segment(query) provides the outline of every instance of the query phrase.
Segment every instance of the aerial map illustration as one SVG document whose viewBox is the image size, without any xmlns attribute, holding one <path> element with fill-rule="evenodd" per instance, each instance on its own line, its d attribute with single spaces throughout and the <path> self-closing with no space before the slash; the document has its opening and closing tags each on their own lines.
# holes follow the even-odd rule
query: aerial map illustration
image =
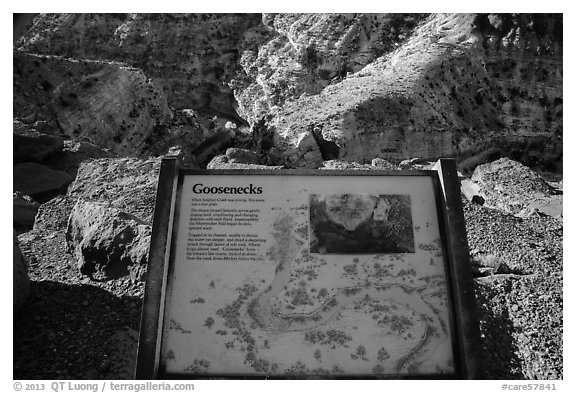
<svg viewBox="0 0 576 393">
<path fill-rule="evenodd" d="M 231 245 L 254 250 L 256 258 L 235 260 L 183 260 L 176 267 L 163 349 L 166 371 L 181 374 L 323 376 L 348 375 L 371 376 L 422 375 L 454 373 L 454 365 L 448 299 L 440 234 L 435 211 L 427 208 L 435 203 L 411 191 L 393 194 L 381 192 L 320 192 L 309 186 L 285 195 L 283 202 L 266 203 L 263 198 L 253 203 L 261 207 L 251 224 L 240 228 L 222 223 L 212 226 L 213 237 L 226 236 L 237 240 L 241 233 L 258 234 L 259 238 L 243 243 L 236 241 Z M 191 217 L 222 211 L 235 211 L 238 218 L 249 201 L 246 197 L 214 198 L 219 201 L 206 208 L 191 208 Z"/>
</svg>

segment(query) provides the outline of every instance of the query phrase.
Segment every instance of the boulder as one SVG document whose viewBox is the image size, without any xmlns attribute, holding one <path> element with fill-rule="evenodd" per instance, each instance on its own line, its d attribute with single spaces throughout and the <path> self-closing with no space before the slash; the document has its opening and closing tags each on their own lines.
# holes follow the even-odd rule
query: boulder
<svg viewBox="0 0 576 393">
<path fill-rule="evenodd" d="M 27 300 L 30 295 L 30 282 L 27 271 L 28 267 L 25 259 L 19 247 L 15 231 L 13 237 L 13 312 L 15 316 L 18 313 L 26 303 Z"/>
<path fill-rule="evenodd" d="M 359 164 L 355 162 L 349 162 L 337 160 L 329 160 L 323 162 L 323 166 L 318 169 L 325 170 L 372 170 L 377 169 L 369 164 Z"/>
<path fill-rule="evenodd" d="M 300 167 L 313 169 L 321 166 L 324 160 L 319 144 L 320 140 L 316 138 L 312 132 L 306 131 L 294 133 L 291 127 L 289 129 L 290 133 L 274 135 L 274 145 L 269 152 L 269 158 L 274 163 L 281 163 L 291 167 Z M 295 128 L 298 122 L 293 122 Z M 269 129 L 276 130 L 274 126 Z"/>
<path fill-rule="evenodd" d="M 213 158 L 207 165 L 207 169 L 231 169 L 244 170 L 257 169 L 261 170 L 266 169 L 271 169 L 275 170 L 279 169 L 283 169 L 283 166 L 272 166 L 253 164 L 244 163 L 232 162 L 227 155 L 220 155 Z"/>
<path fill-rule="evenodd" d="M 547 198 L 540 198 L 535 200 L 527 205 L 528 206 L 515 215 L 522 218 L 542 216 L 545 215 L 550 216 L 560 221 L 564 220 L 563 219 L 563 195 L 553 195 Z"/>
<path fill-rule="evenodd" d="M 46 159 L 46 158 L 59 152 L 63 149 L 64 143 L 63 139 L 59 137 L 38 132 L 34 127 L 23 123 L 14 119 L 13 126 L 13 159 L 15 163 L 28 162 L 40 162 Z"/>
<path fill-rule="evenodd" d="M 40 204 L 36 202 L 30 197 L 20 192 L 13 192 L 13 226 L 16 231 L 19 232 L 28 230 L 32 228 L 34 224 L 36 215 Z"/>
<path fill-rule="evenodd" d="M 161 160 L 156 158 L 149 159 L 125 158 L 103 158 L 84 162 L 80 165 L 76 178 L 69 188 L 67 195 L 72 198 L 81 198 L 87 201 L 105 202 L 116 208 L 138 217 L 147 222 L 151 222 L 154 207 L 158 177 Z"/>
<path fill-rule="evenodd" d="M 462 183 L 462 189 L 467 198 L 472 201 L 473 197 L 484 202 L 484 206 L 497 209 L 503 212 L 524 217 L 530 216 L 530 211 L 536 210 L 557 218 L 562 218 L 562 196 L 558 195 L 559 191 L 552 187 L 537 174 L 528 167 L 516 161 L 506 158 L 502 158 L 493 162 L 478 166 L 475 170 L 470 180 Z"/>
<path fill-rule="evenodd" d="M 40 201 L 55 195 L 65 190 L 68 185 L 72 182 L 73 178 L 65 172 L 54 170 L 40 164 L 28 162 L 17 164 L 13 167 L 13 190 L 18 191 L 31 196 Z"/>
<path fill-rule="evenodd" d="M 349 162 L 338 160 L 330 160 L 324 161 L 322 166 L 318 169 L 325 170 L 397 170 L 396 166 L 395 166 L 387 161 L 379 158 L 375 158 L 377 159 L 373 159 L 371 164 L 360 164 L 356 162 Z"/>
<path fill-rule="evenodd" d="M 228 159 L 229 163 L 255 164 L 259 164 L 259 159 L 257 153 L 250 150 L 238 148 L 228 148 L 225 154 Z"/>
<path fill-rule="evenodd" d="M 394 170 L 398 169 L 391 163 L 381 158 L 377 157 L 377 158 L 372 159 L 371 163 L 374 168 L 381 170 Z"/>
<path fill-rule="evenodd" d="M 68 224 L 68 220 L 76 201 L 75 199 L 65 195 L 60 195 L 53 198 L 39 207 L 35 219 L 33 229 L 37 231 L 64 232 L 66 229 Z"/>
<path fill-rule="evenodd" d="M 398 169 L 395 165 L 381 158 L 376 158 L 372 160 L 371 164 L 362 164 L 355 162 L 350 162 L 338 160 L 330 160 L 324 161 L 322 166 L 318 169 L 325 170 L 376 170 L 393 171 Z"/>
<path fill-rule="evenodd" d="M 413 158 L 411 159 L 403 160 L 398 167 L 399 170 L 431 170 L 435 164 L 435 162 L 432 162 L 425 159 L 419 158 Z"/>
<path fill-rule="evenodd" d="M 151 226 L 132 215 L 115 208 L 98 203 L 90 202 L 79 199 L 74 207 L 70 216 L 66 233 L 66 240 L 69 251 L 74 255 L 80 272 L 96 280 L 109 280 L 129 275 L 132 280 L 142 280 L 144 276 L 148 255 L 149 242 L 151 233 Z"/>
<path fill-rule="evenodd" d="M 484 204 L 484 198 L 480 192 L 480 187 L 474 182 L 468 179 L 464 179 L 460 181 L 461 188 L 461 193 L 470 201 L 482 205 Z"/>
</svg>

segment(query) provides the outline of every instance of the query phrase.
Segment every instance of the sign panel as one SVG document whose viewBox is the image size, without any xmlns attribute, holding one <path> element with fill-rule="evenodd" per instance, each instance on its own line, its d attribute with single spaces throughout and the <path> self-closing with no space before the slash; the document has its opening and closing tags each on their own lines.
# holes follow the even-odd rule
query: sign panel
<svg viewBox="0 0 576 393">
<path fill-rule="evenodd" d="M 455 313 L 439 181 L 436 172 L 389 173 L 385 175 L 373 172 L 303 174 L 278 172 L 240 174 L 210 171 L 181 171 L 177 181 L 171 243 L 163 279 L 163 299 L 159 319 L 154 357 L 156 377 L 326 377 L 425 377 L 452 378 L 462 375 L 461 350 Z M 139 363 L 148 361 L 145 355 L 139 355 Z"/>
</svg>

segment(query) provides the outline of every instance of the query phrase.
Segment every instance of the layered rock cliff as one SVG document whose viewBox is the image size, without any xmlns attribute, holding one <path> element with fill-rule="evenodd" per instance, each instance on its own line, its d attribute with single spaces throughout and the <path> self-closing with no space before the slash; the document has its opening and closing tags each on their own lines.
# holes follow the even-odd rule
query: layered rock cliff
<svg viewBox="0 0 576 393">
<path fill-rule="evenodd" d="M 177 109 L 188 108 L 235 117 L 233 91 L 224 83 L 232 79 L 238 68 L 238 45 L 244 31 L 261 23 L 261 14 L 44 14 L 37 18 L 33 26 L 17 44 L 19 50 L 32 53 L 51 54 L 71 58 L 119 61 L 141 69 L 159 85 L 163 86 L 168 102 Z"/>
<path fill-rule="evenodd" d="M 262 22 L 263 26 L 258 26 L 245 33 L 240 63 L 245 74 L 232 81 L 240 113 L 244 118 L 253 123 L 283 105 L 288 100 L 297 99 L 304 95 L 313 95 L 319 93 L 330 84 L 334 84 L 346 78 L 348 74 L 357 72 L 377 58 L 392 51 L 408 37 L 414 28 L 426 15 L 418 14 L 264 14 Z"/>
<path fill-rule="evenodd" d="M 162 90 L 170 107 L 177 109 L 192 109 L 204 120 L 217 118 L 252 127 L 237 136 L 251 136 L 251 147 L 259 149 L 266 162 L 292 167 L 320 167 L 323 160 L 336 159 L 366 163 L 378 157 L 395 162 L 415 156 L 432 159 L 442 156 L 456 156 L 465 169 L 501 156 L 504 151 L 527 164 L 561 172 L 562 142 L 562 15 L 532 14 L 263 14 L 182 14 L 176 15 L 158 14 L 45 14 L 37 17 L 29 30 L 16 44 L 17 52 L 60 56 L 66 59 L 87 59 L 106 62 L 116 61 L 139 69 L 148 79 L 144 81 Z M 194 151 L 204 139 L 220 132 L 192 131 L 173 133 L 168 124 L 151 143 L 167 149 L 166 143 L 185 145 L 194 139 L 188 154 L 207 153 Z M 109 113 L 105 109 L 95 122 L 104 121 Z M 121 142 L 132 146 L 136 143 L 124 137 Z M 104 139 L 120 131 L 104 132 Z M 122 77 L 113 74 L 110 84 Z M 124 120 L 125 114 L 121 111 L 116 118 Z M 63 124 L 70 124 L 65 114 Z M 219 148 L 229 147 L 219 142 Z"/>
<path fill-rule="evenodd" d="M 141 70 L 115 63 L 93 60 L 65 58 L 51 55 L 39 55 L 16 52 L 14 56 L 14 116 L 28 123 L 40 120 L 47 122 L 49 126 L 44 128 L 44 132 L 62 135 L 80 140 L 86 139 L 102 147 L 123 155 L 137 154 L 143 151 L 145 142 L 151 137 L 155 129 L 171 121 L 172 115 L 162 94 L 155 85 Z"/>
<path fill-rule="evenodd" d="M 489 23 L 490 29 L 479 23 L 485 16 L 465 15 L 433 15 L 412 32 L 411 38 L 388 56 L 381 56 L 356 73 L 314 95 L 291 101 L 278 110 L 268 124 L 275 129 L 275 147 L 271 150 L 274 157 L 291 165 L 315 167 L 320 160 L 336 158 L 363 163 L 377 157 L 395 161 L 410 157 L 434 158 L 441 156 L 473 157 L 480 161 L 490 155 L 512 150 L 523 160 L 548 159 L 556 169 L 560 166 L 562 139 L 562 53 L 558 46 L 558 27 L 562 21 L 513 19 L 507 31 L 499 30 Z M 318 150 L 310 147 L 312 138 L 318 143 Z M 468 166 L 477 162 L 470 159 Z M 309 154 L 316 150 L 322 154 Z"/>
</svg>

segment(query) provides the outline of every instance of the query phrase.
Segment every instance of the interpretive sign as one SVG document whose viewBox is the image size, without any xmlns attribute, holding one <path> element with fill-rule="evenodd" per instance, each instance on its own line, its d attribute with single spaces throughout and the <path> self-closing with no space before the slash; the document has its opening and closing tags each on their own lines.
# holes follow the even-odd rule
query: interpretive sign
<svg viewBox="0 0 576 393">
<path fill-rule="evenodd" d="M 461 323 L 468 323 L 455 297 L 462 296 L 454 282 L 459 271 L 453 270 L 442 186 L 437 171 L 386 172 L 198 171 L 174 169 L 168 170 L 174 183 L 161 180 L 157 198 L 162 198 L 162 187 L 169 191 L 167 198 L 157 202 L 157 209 L 170 211 L 169 219 L 161 220 L 156 212 L 139 352 L 137 378 L 273 377 L 394 377 L 447 378 L 470 377 L 470 367 Z"/>
</svg>

